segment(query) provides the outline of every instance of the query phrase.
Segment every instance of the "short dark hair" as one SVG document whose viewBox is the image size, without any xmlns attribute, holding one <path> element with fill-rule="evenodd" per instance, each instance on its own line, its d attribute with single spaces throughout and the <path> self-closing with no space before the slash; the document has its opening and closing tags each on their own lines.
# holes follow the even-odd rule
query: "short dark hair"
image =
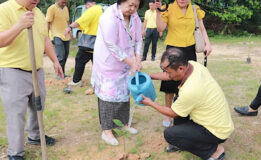
<svg viewBox="0 0 261 160">
<path fill-rule="evenodd" d="M 96 0 L 84 0 L 85 4 L 87 3 L 94 2 L 96 3 Z"/>
<path fill-rule="evenodd" d="M 175 48 L 170 48 L 166 50 L 163 54 L 161 58 L 161 63 L 162 63 L 166 60 L 168 60 L 169 64 L 169 65 L 172 69 L 177 70 L 178 67 L 181 66 L 187 66 L 188 64 L 188 59 L 185 55 L 185 54 L 182 50 Z"/>
<path fill-rule="evenodd" d="M 155 0 L 149 0 L 149 3 L 155 3 Z"/>
<path fill-rule="evenodd" d="M 140 0 L 139 9 L 142 8 L 145 2 L 145 0 Z M 117 0 L 117 4 L 119 5 L 123 2 L 126 2 L 128 0 Z"/>
</svg>

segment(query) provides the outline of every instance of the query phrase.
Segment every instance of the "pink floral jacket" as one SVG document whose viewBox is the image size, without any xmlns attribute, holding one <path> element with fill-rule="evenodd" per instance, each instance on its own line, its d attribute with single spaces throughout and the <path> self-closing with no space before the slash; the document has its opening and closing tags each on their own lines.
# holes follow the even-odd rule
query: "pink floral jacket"
<svg viewBox="0 0 261 160">
<path fill-rule="evenodd" d="M 114 102 L 125 102 L 129 101 L 129 91 L 127 87 L 127 82 L 130 76 L 130 66 L 122 61 L 128 57 L 135 58 L 135 55 L 141 55 L 142 51 L 142 37 L 141 30 L 142 28 L 141 21 L 137 13 L 131 14 L 129 27 L 127 27 L 119 5 L 115 4 L 106 9 L 106 10 L 100 18 L 97 36 L 94 48 L 93 63 L 92 72 L 91 83 L 95 90 L 95 94 L 101 99 L 105 101 Z"/>
</svg>

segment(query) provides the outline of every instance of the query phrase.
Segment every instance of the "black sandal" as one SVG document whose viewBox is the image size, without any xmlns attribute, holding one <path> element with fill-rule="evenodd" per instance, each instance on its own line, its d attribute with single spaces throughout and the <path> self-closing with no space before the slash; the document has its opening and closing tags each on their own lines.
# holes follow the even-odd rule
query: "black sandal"
<svg viewBox="0 0 261 160">
<path fill-rule="evenodd" d="M 220 155 L 219 156 L 217 159 L 211 157 L 207 159 L 209 160 L 225 160 L 226 156 L 225 152 L 224 152 Z"/>
<path fill-rule="evenodd" d="M 168 146 L 164 148 L 164 151 L 167 152 L 177 152 L 182 150 L 176 146 L 169 144 Z"/>
</svg>

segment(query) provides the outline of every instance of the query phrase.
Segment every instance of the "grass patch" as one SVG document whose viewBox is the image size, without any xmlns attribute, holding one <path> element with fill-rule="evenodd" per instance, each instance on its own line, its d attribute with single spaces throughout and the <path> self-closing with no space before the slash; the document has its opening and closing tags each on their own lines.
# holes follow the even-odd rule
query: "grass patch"
<svg viewBox="0 0 261 160">
<path fill-rule="evenodd" d="M 47 92 L 46 105 L 44 113 L 44 117 L 45 129 L 48 135 L 55 137 L 58 141 L 57 145 L 48 148 L 48 155 L 50 160 L 65 159 L 100 159 L 102 154 L 105 158 L 101 160 L 107 160 L 115 158 L 122 149 L 122 140 L 120 136 L 118 139 L 121 144 L 117 147 L 113 147 L 106 144 L 100 139 L 102 129 L 100 128 L 97 104 L 97 98 L 95 95 L 87 96 L 83 93 L 89 86 L 91 69 L 86 67 L 86 72 L 83 77 L 87 85 L 81 88 L 73 88 L 72 94 L 65 94 L 61 91 L 64 86 L 47 86 Z M 208 68 L 213 76 L 220 85 L 226 96 L 228 102 L 231 108 L 232 117 L 235 124 L 235 130 L 231 137 L 224 145 L 228 160 L 261 160 L 261 143 L 260 128 L 257 127 L 261 120 L 259 115 L 255 119 L 248 117 L 241 117 L 232 111 L 234 105 L 238 105 L 249 104 L 257 92 L 260 82 L 260 74 L 258 74 L 260 67 L 260 59 L 252 59 L 258 61 L 254 64 L 248 64 L 242 59 L 241 55 L 228 55 L 222 56 L 213 54 L 208 60 Z M 139 155 L 145 152 L 152 154 L 147 160 L 170 160 L 174 159 L 185 160 L 199 160 L 199 158 L 187 152 L 173 153 L 167 153 L 163 152 L 163 147 L 167 145 L 163 138 L 164 127 L 161 126 L 163 116 L 150 107 L 142 106 L 137 106 L 134 115 L 133 127 L 139 129 L 139 134 L 131 136 L 127 141 L 129 150 L 127 152 Z M 151 73 L 161 72 L 159 65 L 159 55 L 166 49 L 161 40 L 158 44 L 157 61 L 151 62 L 149 58 L 143 64 L 143 68 L 142 72 Z M 6 126 L 4 111 L 0 103 L 0 155 L 5 155 L 7 147 L 7 142 L 5 124 Z M 213 37 L 211 40 L 212 44 L 219 45 L 219 43 L 228 43 L 233 45 L 230 49 L 242 42 L 246 41 L 248 37 L 239 38 L 219 37 Z M 26 145 L 26 159 L 41 159 L 40 147 L 33 147 Z M 157 96 L 156 102 L 160 104 L 164 105 L 164 94 L 159 91 L 160 85 L 160 81 L 153 81 Z M 261 42 L 261 37 L 252 37 L 251 40 L 255 41 L 254 45 L 258 44 L 260 46 Z M 70 56 L 75 56 L 78 47 L 71 45 L 71 51 Z M 47 78 L 54 79 L 54 75 L 47 75 Z M 254 125 L 253 121 L 259 123 Z M 255 49 L 259 52 L 260 48 Z M 202 56 L 198 61 L 202 60 Z"/>
<path fill-rule="evenodd" d="M 211 43 L 216 44 L 228 43 L 231 44 L 237 44 L 239 42 L 246 42 L 250 41 L 251 43 L 251 41 L 256 43 L 260 43 L 261 41 L 261 36 L 253 36 L 253 34 L 249 40 L 249 36 L 243 36 L 239 37 L 233 36 L 215 35 L 214 37 L 210 37 L 210 39 Z"/>
</svg>

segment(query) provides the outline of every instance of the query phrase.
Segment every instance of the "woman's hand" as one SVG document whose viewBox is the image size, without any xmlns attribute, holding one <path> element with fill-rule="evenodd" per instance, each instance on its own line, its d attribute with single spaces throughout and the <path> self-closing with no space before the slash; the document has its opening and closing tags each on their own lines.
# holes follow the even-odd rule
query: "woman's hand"
<svg viewBox="0 0 261 160">
<path fill-rule="evenodd" d="M 208 51 L 207 52 L 206 56 L 209 56 L 212 51 L 212 49 L 210 45 L 211 44 L 206 44 L 204 50 L 204 51 Z"/>
<path fill-rule="evenodd" d="M 136 56 L 137 70 L 139 71 L 143 70 L 142 69 L 141 56 L 140 55 L 136 55 Z"/>
<path fill-rule="evenodd" d="M 155 3 L 155 7 L 157 8 L 161 8 L 162 6 L 161 0 L 156 0 Z M 158 10 L 155 11 L 160 12 Z"/>
<path fill-rule="evenodd" d="M 138 66 L 135 60 L 133 60 L 133 61 L 130 66 L 131 66 L 131 74 L 134 75 L 136 71 L 140 71 L 138 70 Z"/>
<path fill-rule="evenodd" d="M 130 66 L 131 68 L 131 74 L 133 74 L 137 71 L 140 71 L 142 69 L 141 60 L 140 56 L 138 55 L 137 54 L 135 59 L 133 58 L 128 57 L 123 60 L 123 62 L 124 62 Z"/>
</svg>

